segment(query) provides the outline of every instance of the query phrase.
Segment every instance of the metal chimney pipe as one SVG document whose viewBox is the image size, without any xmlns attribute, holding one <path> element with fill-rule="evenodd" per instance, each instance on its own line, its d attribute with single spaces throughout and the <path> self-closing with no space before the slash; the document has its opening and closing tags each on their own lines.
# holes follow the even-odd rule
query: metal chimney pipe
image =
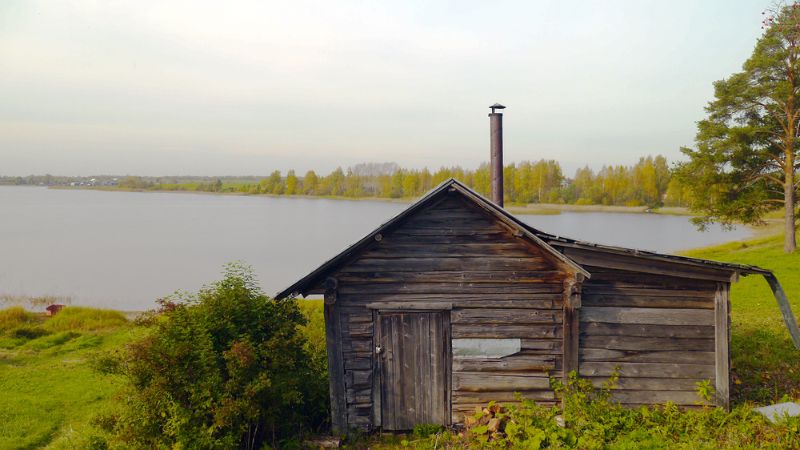
<svg viewBox="0 0 800 450">
<path fill-rule="evenodd" d="M 491 193 L 492 201 L 502 208 L 504 204 L 503 199 L 504 194 L 503 189 L 503 131 L 502 124 L 503 114 L 495 111 L 505 109 L 506 106 L 496 103 L 490 107 L 491 111 L 489 115 L 490 121 L 490 147 L 491 157 L 490 162 L 491 184 Z"/>
</svg>

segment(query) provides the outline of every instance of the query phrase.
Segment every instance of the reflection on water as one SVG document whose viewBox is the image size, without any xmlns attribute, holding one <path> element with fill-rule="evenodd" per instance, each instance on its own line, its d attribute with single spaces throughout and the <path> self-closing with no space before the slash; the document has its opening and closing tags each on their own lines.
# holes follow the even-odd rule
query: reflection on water
<svg viewBox="0 0 800 450">
<path fill-rule="evenodd" d="M 195 290 L 203 284 L 217 279 L 224 263 L 239 260 L 252 265 L 264 289 L 270 295 L 287 286 L 406 207 L 398 203 L 317 199 L 203 195 L 199 194 L 107 192 L 83 190 L 60 190 L 26 187 L 0 187 L 0 296 L 56 296 L 73 298 L 75 303 L 134 310 L 152 307 L 154 300 L 178 289 Z M 594 242 L 667 252 L 743 238 L 749 234 L 746 228 L 724 233 L 717 227 L 705 233 L 698 232 L 685 217 L 658 215 L 599 213 L 592 212 L 539 216 L 519 216 L 525 221 L 545 232 Z"/>
</svg>

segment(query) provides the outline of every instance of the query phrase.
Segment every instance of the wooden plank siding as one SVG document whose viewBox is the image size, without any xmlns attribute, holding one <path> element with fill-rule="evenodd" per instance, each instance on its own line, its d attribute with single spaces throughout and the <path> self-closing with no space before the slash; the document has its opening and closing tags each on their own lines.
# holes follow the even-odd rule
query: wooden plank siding
<svg viewBox="0 0 800 450">
<path fill-rule="evenodd" d="M 706 380 L 716 383 L 717 373 L 715 323 L 720 321 L 714 307 L 720 281 L 688 278 L 618 269 L 619 265 L 613 263 L 612 267 L 586 267 L 593 276 L 583 284 L 582 308 L 580 312 L 580 330 L 579 373 L 599 385 L 618 370 L 620 375 L 613 397 L 621 403 L 633 405 L 659 403 L 670 401 L 682 406 L 694 406 L 705 402 L 696 393 L 697 383 Z"/>
<path fill-rule="evenodd" d="M 341 338 L 348 428 L 372 429 L 381 425 L 380 378 L 376 369 L 374 322 L 382 310 L 449 311 L 451 339 L 474 339 L 493 338 L 520 339 L 519 353 L 499 358 L 469 358 L 448 356 L 447 362 L 451 367 L 451 422 L 462 422 L 464 414 L 491 400 L 514 401 L 513 392 L 520 391 L 524 397 L 549 402 L 556 401 L 547 377 L 562 375 L 564 280 L 565 274 L 557 262 L 535 245 L 519 237 L 484 211 L 457 195 L 450 195 L 440 202 L 421 211 L 384 233 L 367 248 L 333 274 L 338 281 L 337 306 L 340 312 Z"/>
</svg>

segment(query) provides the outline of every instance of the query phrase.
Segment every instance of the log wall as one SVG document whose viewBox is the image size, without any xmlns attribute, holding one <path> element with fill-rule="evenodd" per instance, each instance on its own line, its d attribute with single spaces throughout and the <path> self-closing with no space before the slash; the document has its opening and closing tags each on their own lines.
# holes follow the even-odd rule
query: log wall
<svg viewBox="0 0 800 450">
<path fill-rule="evenodd" d="M 369 429 L 380 425 L 380 402 L 375 358 L 374 325 L 379 310 L 449 310 L 451 339 L 520 339 L 520 352 L 497 358 L 454 357 L 450 360 L 451 416 L 453 423 L 461 422 L 464 414 L 491 400 L 514 401 L 513 392 L 521 392 L 522 396 L 552 403 L 556 399 L 547 381 L 549 376 L 561 376 L 563 343 L 563 273 L 552 258 L 536 246 L 518 237 L 483 211 L 457 195 L 450 195 L 439 203 L 419 212 L 382 236 L 333 275 L 338 281 L 338 293 L 335 306 L 338 310 L 343 368 L 345 421 L 349 427 Z"/>
<path fill-rule="evenodd" d="M 573 368 L 599 385 L 619 369 L 620 377 L 613 395 L 622 404 L 635 405 L 671 402 L 689 407 L 704 403 L 697 395 L 697 382 L 709 380 L 721 394 L 718 403 L 727 406 L 729 366 L 728 289 L 731 273 L 710 269 L 562 245 L 562 251 L 592 274 L 588 280 L 558 259 L 456 192 L 448 195 L 377 234 L 368 246 L 349 258 L 332 274 L 326 297 L 326 326 L 336 329 L 327 333 L 334 427 L 342 431 L 352 428 L 373 429 L 381 426 L 383 398 L 404 390 L 385 386 L 381 395 L 381 369 L 376 356 L 376 323 L 382 311 L 445 311 L 441 316 L 451 340 L 511 340 L 520 347 L 502 356 L 448 355 L 446 377 L 446 415 L 452 423 L 463 422 L 463 416 L 490 401 L 514 402 L 516 392 L 545 404 L 557 402 L 548 378 L 562 377 Z"/>
<path fill-rule="evenodd" d="M 593 276 L 583 284 L 582 307 L 580 315 L 579 375 L 593 379 L 598 385 L 619 368 L 620 378 L 613 396 L 622 403 L 633 405 L 660 403 L 671 401 L 679 405 L 692 406 L 705 402 L 697 395 L 697 383 L 708 379 L 714 386 L 716 377 L 715 301 L 720 282 L 635 272 L 594 266 L 586 268 Z"/>
</svg>

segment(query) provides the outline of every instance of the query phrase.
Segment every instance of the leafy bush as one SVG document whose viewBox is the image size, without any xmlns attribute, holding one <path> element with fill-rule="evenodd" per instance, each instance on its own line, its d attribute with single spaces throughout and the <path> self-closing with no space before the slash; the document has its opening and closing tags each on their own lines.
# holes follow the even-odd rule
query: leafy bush
<svg viewBox="0 0 800 450">
<path fill-rule="evenodd" d="M 520 399 L 521 403 L 504 406 L 491 402 L 484 408 L 477 408 L 476 413 L 465 418 L 466 432 L 462 436 L 467 438 L 470 444 L 483 447 L 504 448 L 510 447 L 515 448 L 570 447 L 574 446 L 577 441 L 574 433 L 570 430 L 560 427 L 556 418 L 559 413 L 558 408 L 550 408 L 539 405 L 528 399 Z"/>
<path fill-rule="evenodd" d="M 613 448 L 628 449 L 651 448 L 711 449 L 722 448 L 800 448 L 800 417 L 786 419 L 777 424 L 771 424 L 748 405 L 742 405 L 728 412 L 720 408 L 706 406 L 700 409 L 686 410 L 671 403 L 635 409 L 623 406 L 611 400 L 617 377 L 613 375 L 601 388 L 595 388 L 589 380 L 579 378 L 573 373 L 566 383 L 554 379 L 552 384 L 563 400 L 561 405 L 547 407 L 519 396 L 514 404 L 502 405 L 491 402 L 484 408 L 477 408 L 475 413 L 464 418 L 464 429 L 457 433 L 447 431 L 413 441 L 403 440 L 400 445 L 420 449 L 509 449 L 569 448 L 592 449 Z M 389 437 L 370 444 L 371 448 L 393 448 L 397 446 Z"/>
<path fill-rule="evenodd" d="M 126 410 L 114 426 L 121 440 L 133 446 L 152 448 L 203 448 L 207 449 L 258 448 L 267 442 L 276 445 L 318 425 L 319 416 L 327 411 L 326 405 L 315 404 L 322 395 L 318 392 L 320 375 L 312 366 L 306 341 L 297 328 L 306 322 L 295 301 L 276 301 L 265 296 L 257 286 L 250 270 L 238 265 L 229 265 L 223 280 L 204 288 L 195 295 L 183 295 L 161 301 L 160 318 L 151 321 L 152 330 L 147 336 L 129 345 L 119 366 L 105 362 L 98 363 L 108 368 L 119 367 L 132 386 Z"/>
<path fill-rule="evenodd" d="M 94 331 L 115 328 L 127 324 L 128 321 L 124 315 L 118 311 L 79 307 L 67 307 L 58 312 L 57 314 L 45 322 L 44 326 L 49 330 L 54 331 L 68 331 L 72 330 L 85 331 Z"/>
</svg>

